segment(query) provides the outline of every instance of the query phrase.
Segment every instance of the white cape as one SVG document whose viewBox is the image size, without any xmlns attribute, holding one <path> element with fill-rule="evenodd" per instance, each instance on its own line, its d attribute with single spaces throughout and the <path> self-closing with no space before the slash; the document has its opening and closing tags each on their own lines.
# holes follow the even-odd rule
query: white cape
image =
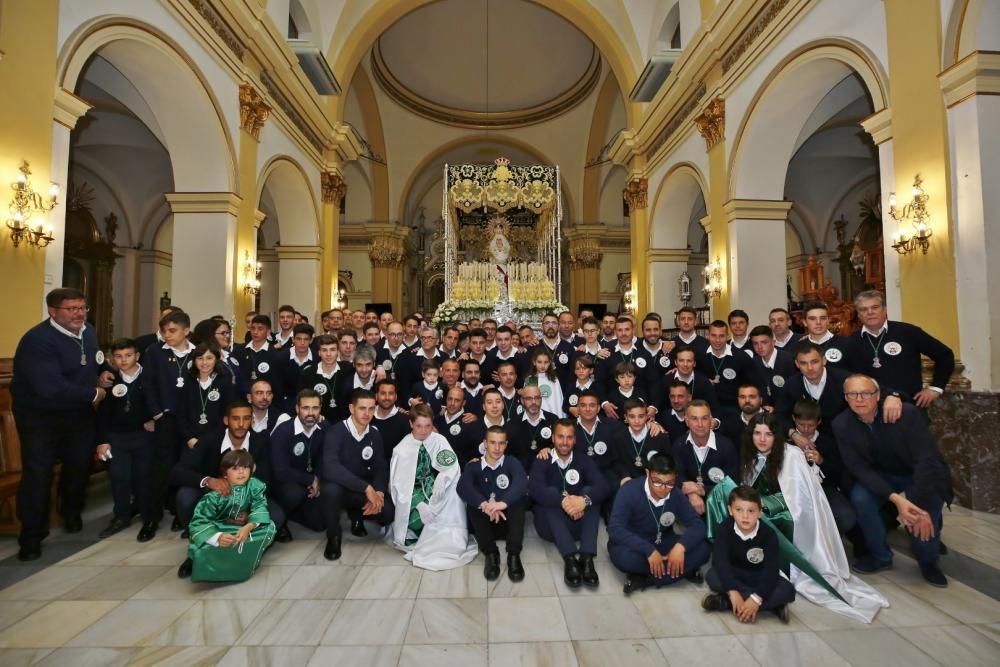
<svg viewBox="0 0 1000 667">
<path fill-rule="evenodd" d="M 475 542 L 469 539 L 465 505 L 456 490 L 461 473 L 456 456 L 444 436 L 433 432 L 423 443 L 430 457 L 431 464 L 438 472 L 430 499 L 424 513 L 424 527 L 416 543 L 409 546 L 405 545 L 410 513 L 410 507 L 420 443 L 412 434 L 407 436 L 394 448 L 390 466 L 390 490 L 395 509 L 395 517 L 390 537 L 394 546 L 406 553 L 405 558 L 418 567 L 431 570 L 442 570 L 460 567 L 472 561 L 478 555 Z"/>
<path fill-rule="evenodd" d="M 818 466 L 809 466 L 802 451 L 792 445 L 786 445 L 784 461 L 779 477 L 779 485 L 793 520 L 793 542 L 823 577 L 850 605 L 844 604 L 798 568 L 791 566 L 790 578 L 797 591 L 812 602 L 859 621 L 870 623 L 881 608 L 890 606 L 888 600 L 872 587 L 851 574 L 841 538 L 820 481 Z"/>
</svg>

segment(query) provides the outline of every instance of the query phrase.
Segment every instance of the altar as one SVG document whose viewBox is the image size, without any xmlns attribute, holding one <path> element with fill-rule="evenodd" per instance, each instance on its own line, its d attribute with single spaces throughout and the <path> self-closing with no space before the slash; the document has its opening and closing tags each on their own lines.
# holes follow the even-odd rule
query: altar
<svg viewBox="0 0 1000 667">
<path fill-rule="evenodd" d="M 513 166 L 502 156 L 491 165 L 444 165 L 443 216 L 445 247 L 445 299 L 436 309 L 433 318 L 438 327 L 472 319 L 494 318 L 499 322 L 513 321 L 538 328 L 545 312 L 559 313 L 568 309 L 561 303 L 561 232 L 562 208 L 558 166 Z"/>
</svg>

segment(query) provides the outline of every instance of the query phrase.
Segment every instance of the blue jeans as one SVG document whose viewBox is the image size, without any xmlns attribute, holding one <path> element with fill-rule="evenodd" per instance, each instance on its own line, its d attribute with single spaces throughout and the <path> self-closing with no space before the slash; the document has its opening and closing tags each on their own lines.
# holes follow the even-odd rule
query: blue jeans
<svg viewBox="0 0 1000 667">
<path fill-rule="evenodd" d="M 851 491 L 851 502 L 856 512 L 857 520 L 871 554 L 881 562 L 891 562 L 892 552 L 887 543 L 885 526 L 880 511 L 884 502 L 872 494 L 864 485 L 856 482 Z M 927 507 L 921 507 L 930 514 L 934 527 L 934 537 L 925 542 L 911 535 L 911 550 L 918 563 L 932 563 L 938 560 L 941 538 L 943 501 L 935 497 Z M 884 480 L 897 492 L 904 492 L 910 499 L 913 491 L 913 477 L 880 473 Z"/>
</svg>

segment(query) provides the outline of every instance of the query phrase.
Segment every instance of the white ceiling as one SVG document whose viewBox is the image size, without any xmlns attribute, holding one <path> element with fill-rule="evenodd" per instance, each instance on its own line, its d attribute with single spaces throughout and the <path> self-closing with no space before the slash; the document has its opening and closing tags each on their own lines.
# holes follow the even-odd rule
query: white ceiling
<svg viewBox="0 0 1000 667">
<path fill-rule="evenodd" d="M 427 100 L 443 106 L 466 111 L 491 112 L 513 111 L 543 104 L 567 90 L 583 76 L 591 60 L 594 47 L 588 38 L 571 24 L 548 10 L 525 0 L 440 0 L 408 14 L 388 29 L 379 39 L 382 55 L 392 74 L 408 89 Z"/>
</svg>

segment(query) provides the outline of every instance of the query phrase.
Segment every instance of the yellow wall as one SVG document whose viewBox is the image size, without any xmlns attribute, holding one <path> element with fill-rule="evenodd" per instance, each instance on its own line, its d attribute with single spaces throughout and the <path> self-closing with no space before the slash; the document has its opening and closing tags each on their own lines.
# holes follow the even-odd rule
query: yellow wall
<svg viewBox="0 0 1000 667">
<path fill-rule="evenodd" d="M 21 160 L 30 162 L 32 185 L 44 195 L 50 182 L 58 10 L 58 0 L 34 0 L 30 2 L 0 0 L 0 49 L 4 54 L 0 64 L 0 188 L 3 200 L 0 204 L 0 217 L 5 222 L 0 228 L 0 308 L 4 322 L 0 328 L 0 357 L 11 357 L 22 334 L 41 319 L 43 301 L 45 252 L 22 244 L 15 250 L 6 229 L 11 183 L 16 179 Z"/>
</svg>

